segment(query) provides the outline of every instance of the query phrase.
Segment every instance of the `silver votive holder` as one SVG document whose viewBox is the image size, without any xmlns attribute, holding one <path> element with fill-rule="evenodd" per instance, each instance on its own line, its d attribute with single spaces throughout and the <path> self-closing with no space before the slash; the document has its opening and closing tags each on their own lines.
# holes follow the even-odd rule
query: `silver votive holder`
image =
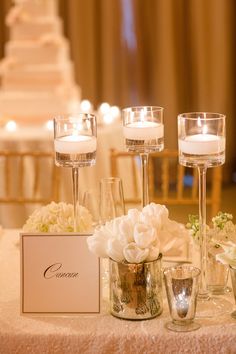
<svg viewBox="0 0 236 354">
<path fill-rule="evenodd" d="M 190 265 L 180 265 L 178 266 L 171 267 L 164 269 L 164 278 L 169 309 L 172 320 L 171 322 L 166 323 L 165 327 L 170 330 L 178 332 L 186 332 L 196 330 L 201 326 L 194 321 L 196 310 L 197 297 L 199 285 L 199 281 L 200 269 Z"/>
</svg>

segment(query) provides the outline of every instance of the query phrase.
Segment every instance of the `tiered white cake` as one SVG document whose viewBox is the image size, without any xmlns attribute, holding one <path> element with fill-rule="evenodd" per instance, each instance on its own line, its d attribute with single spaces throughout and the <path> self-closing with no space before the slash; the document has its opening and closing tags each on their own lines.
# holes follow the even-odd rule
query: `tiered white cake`
<svg viewBox="0 0 236 354">
<path fill-rule="evenodd" d="M 79 90 L 74 81 L 73 65 L 70 59 L 69 52 L 69 44 L 67 39 L 63 36 L 62 23 L 57 14 L 57 0 L 15 0 L 15 4 L 10 10 L 7 16 L 6 22 L 9 27 L 10 35 L 10 40 L 5 46 L 5 57 L 0 64 L 0 77 L 1 81 L 0 100 L 0 116 L 6 119 L 12 119 L 23 122 L 41 122 L 50 119 L 59 114 L 72 112 L 80 99 Z"/>
</svg>

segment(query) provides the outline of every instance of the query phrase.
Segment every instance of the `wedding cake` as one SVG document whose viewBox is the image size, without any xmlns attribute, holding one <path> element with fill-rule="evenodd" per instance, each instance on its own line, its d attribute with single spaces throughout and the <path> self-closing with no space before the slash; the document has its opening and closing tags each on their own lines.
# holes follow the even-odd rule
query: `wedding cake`
<svg viewBox="0 0 236 354">
<path fill-rule="evenodd" d="M 9 36 L 10 40 L 5 44 L 5 56 L 0 63 L 0 78 L 1 82 L 0 97 L 0 114 L 5 120 L 9 119 L 13 119 L 19 122 L 36 123 L 48 120 L 59 114 L 72 112 L 77 105 L 80 99 L 80 92 L 74 81 L 73 64 L 70 59 L 70 49 L 68 41 L 63 35 L 62 21 L 57 14 L 57 0 L 14 0 L 14 4 L 11 8 L 6 19 L 6 23 L 9 28 Z"/>
</svg>

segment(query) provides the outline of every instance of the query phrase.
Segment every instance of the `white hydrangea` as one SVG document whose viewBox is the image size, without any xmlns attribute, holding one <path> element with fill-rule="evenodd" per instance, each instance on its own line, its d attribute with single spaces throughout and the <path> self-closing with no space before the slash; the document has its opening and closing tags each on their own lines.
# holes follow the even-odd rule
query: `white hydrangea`
<svg viewBox="0 0 236 354">
<path fill-rule="evenodd" d="M 89 249 L 94 253 L 100 257 L 105 258 L 109 257 L 118 262 L 125 261 L 129 263 L 140 263 L 146 261 L 152 261 L 158 258 L 159 253 L 163 253 L 166 255 L 179 255 L 186 246 L 190 239 L 187 231 L 183 225 L 169 219 L 169 214 L 167 208 L 163 205 L 152 203 L 144 207 L 142 211 L 135 209 L 129 210 L 127 215 L 113 219 L 95 230 L 94 234 L 87 239 Z"/>
<path fill-rule="evenodd" d="M 73 205 L 62 202 L 57 203 L 53 202 L 47 205 L 35 210 L 28 219 L 23 227 L 23 231 L 28 232 L 45 232 L 47 233 L 74 232 L 74 220 Z M 78 215 L 79 213 L 79 220 L 77 232 L 88 232 L 92 230 L 92 217 L 88 210 L 84 206 L 79 206 Z"/>
<path fill-rule="evenodd" d="M 216 216 L 212 218 L 212 225 L 210 226 L 206 225 L 207 237 L 210 245 L 218 247 L 222 242 L 226 242 L 230 241 L 236 243 L 236 226 L 233 222 L 233 215 L 228 213 L 222 212 L 220 210 Z M 194 240 L 199 245 L 200 229 L 199 219 L 198 215 L 189 215 L 189 221 L 186 226 Z"/>
<path fill-rule="evenodd" d="M 222 228 L 216 227 L 214 227 L 208 231 L 208 236 L 212 239 L 214 243 L 228 242 L 229 241 L 234 242 L 236 245 L 236 225 L 231 221 L 227 221 Z"/>
</svg>

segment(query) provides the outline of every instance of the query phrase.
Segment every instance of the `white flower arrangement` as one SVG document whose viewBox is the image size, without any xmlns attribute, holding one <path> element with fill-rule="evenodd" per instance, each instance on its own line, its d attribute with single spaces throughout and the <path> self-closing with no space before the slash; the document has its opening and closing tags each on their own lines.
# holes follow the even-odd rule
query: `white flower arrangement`
<svg viewBox="0 0 236 354">
<path fill-rule="evenodd" d="M 214 227 L 219 231 L 213 237 L 213 242 L 218 245 L 225 251 L 216 255 L 216 260 L 220 261 L 223 264 L 227 265 L 231 265 L 232 267 L 236 267 L 236 225 L 232 222 L 233 218 L 232 214 L 224 213 L 219 213 L 218 216 L 212 219 Z"/>
<path fill-rule="evenodd" d="M 236 226 L 233 222 L 233 215 L 228 213 L 219 212 L 216 216 L 212 218 L 212 220 L 213 228 L 210 230 L 209 235 L 211 237 L 212 241 L 216 243 L 216 245 L 219 241 L 220 243 L 225 242 L 232 242 L 236 243 Z"/>
<path fill-rule="evenodd" d="M 74 232 L 74 220 L 73 205 L 62 202 L 57 203 L 53 202 L 47 205 L 35 210 L 28 219 L 23 227 L 23 231 L 28 232 L 44 232 L 48 233 L 53 232 L 53 233 L 66 232 Z M 79 220 L 77 232 L 90 232 L 92 229 L 92 217 L 88 210 L 84 206 L 79 206 L 78 215 L 79 213 Z"/>
<path fill-rule="evenodd" d="M 216 216 L 212 218 L 212 225 L 211 227 L 207 225 L 207 231 L 208 241 L 213 245 L 219 246 L 219 243 L 231 241 L 236 243 L 236 225 L 232 223 L 233 218 L 232 214 L 227 213 L 219 212 Z M 196 243 L 199 243 L 199 220 L 197 215 L 189 215 L 189 221 L 186 226 L 190 233 Z"/>
<path fill-rule="evenodd" d="M 189 243 L 190 239 L 187 231 L 183 225 L 174 221 L 169 219 L 169 213 L 167 208 L 163 205 L 151 203 L 143 208 L 141 212 L 136 209 L 130 209 L 127 215 L 113 219 L 102 226 L 96 229 L 93 235 L 88 237 L 87 241 L 90 251 L 103 258 L 111 258 L 117 262 L 140 263 L 156 260 L 161 252 L 165 255 L 173 255 L 180 254 L 185 246 Z"/>
<path fill-rule="evenodd" d="M 210 246 L 212 246 L 215 248 L 219 248 L 219 252 L 215 256 L 217 260 L 224 264 L 229 265 L 236 267 L 236 225 L 232 222 L 233 218 L 232 214 L 227 213 L 219 212 L 216 216 L 212 218 L 212 227 L 207 226 L 207 235 L 209 247 L 209 251 L 211 249 Z M 199 221 L 197 216 L 190 215 L 189 218 L 189 222 L 186 226 L 190 229 L 190 233 L 193 237 L 196 242 L 199 243 Z"/>
</svg>

